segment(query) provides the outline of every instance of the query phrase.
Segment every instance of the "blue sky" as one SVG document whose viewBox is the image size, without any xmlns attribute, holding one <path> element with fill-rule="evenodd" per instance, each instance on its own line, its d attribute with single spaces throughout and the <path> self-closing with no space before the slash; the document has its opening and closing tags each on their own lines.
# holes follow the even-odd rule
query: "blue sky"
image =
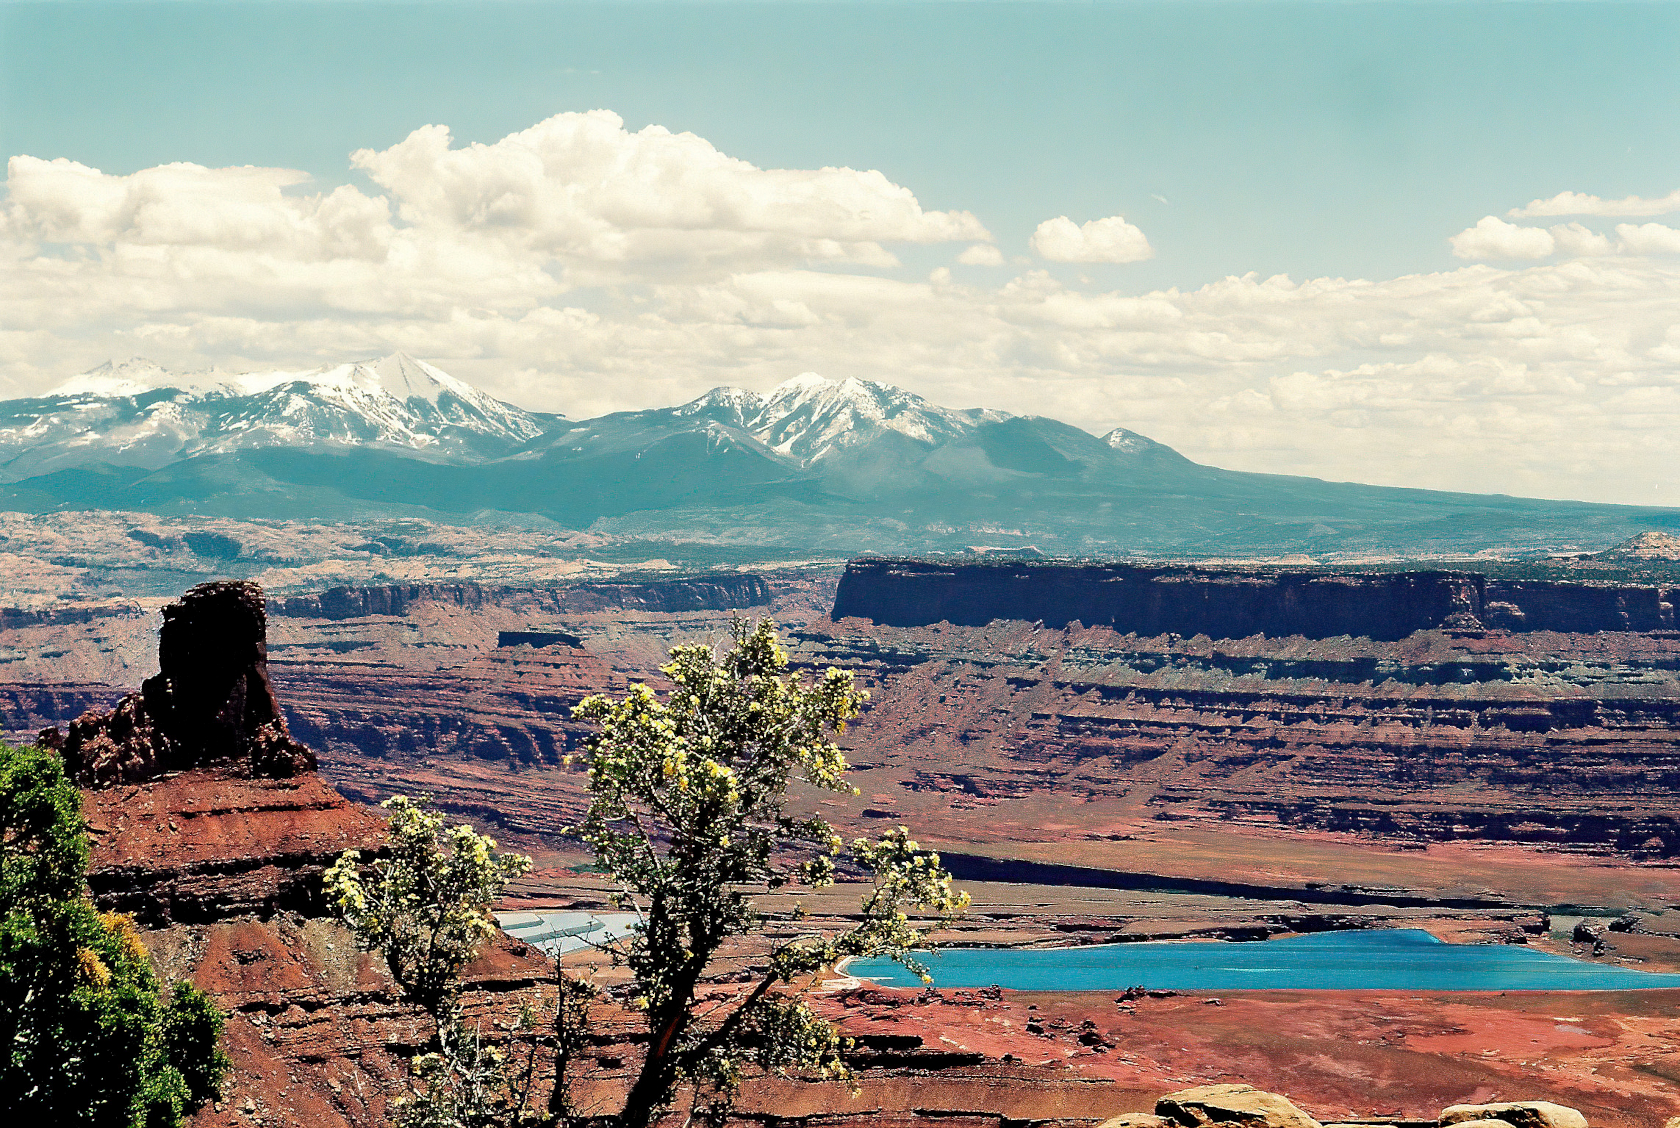
<svg viewBox="0 0 1680 1128">
<path fill-rule="evenodd" d="M 578 415 L 681 398 L 721 381 L 762 387 L 803 370 L 886 379 L 956 406 L 984 405 L 1138 429 L 1220 465 L 1409 484 L 1680 504 L 1663 468 L 1680 411 L 1668 210 L 1601 203 L 1680 189 L 1680 4 L 1557 3 L 166 3 L 0 3 L 0 155 L 38 159 L 9 173 L 16 276 L 60 287 L 46 316 L 20 296 L 0 331 L 0 394 L 38 391 L 81 367 L 134 350 L 180 365 L 301 365 L 403 345 L 519 403 Z M 625 153 L 648 124 L 694 134 L 719 154 L 768 170 L 876 169 L 922 211 L 858 241 L 820 245 L 822 207 L 803 192 L 798 233 L 781 231 L 791 203 L 777 195 L 763 218 L 709 216 L 704 237 L 678 247 L 667 216 L 627 260 L 619 242 L 578 253 L 541 218 L 518 250 L 470 213 L 520 162 L 492 147 L 460 196 L 423 195 L 443 165 L 352 162 L 353 150 L 393 154 L 419 126 L 447 125 L 455 151 L 598 108 L 620 115 Z M 266 191 L 294 200 L 352 185 L 379 254 L 443 220 L 466 226 L 403 260 L 460 265 L 471 226 L 472 269 L 419 304 L 368 298 L 393 271 L 329 285 L 354 273 L 343 254 L 254 243 L 237 225 L 182 236 L 181 218 L 259 206 L 231 172 L 189 188 L 152 169 L 173 162 L 306 172 Z M 164 234 L 89 219 L 112 191 L 179 208 Z M 1508 213 L 1565 191 L 1603 198 L 1584 212 L 1525 219 Z M 1059 216 L 1080 246 L 1058 253 L 1039 225 Z M 1122 243 L 1103 243 L 1078 226 L 1108 218 Z M 618 223 L 610 191 L 583 226 Z M 491 294 L 497 274 L 542 295 Z M 843 195 L 888 189 L 820 181 Z"/>
<path fill-rule="evenodd" d="M 1603 196 L 1659 195 L 1680 184 L 1680 4 L 1221 3 L 728 3 L 180 3 L 1 5 L 0 151 L 72 159 L 115 173 L 175 160 L 298 167 L 331 184 L 350 180 L 349 151 L 394 143 L 420 124 L 448 123 L 459 141 L 490 141 L 563 110 L 614 109 L 632 129 L 651 123 L 698 133 L 725 152 L 768 168 L 840 165 L 881 170 L 932 207 L 970 209 L 1017 251 L 1043 217 L 1064 213 L 1080 221 L 1120 213 L 1146 226 L 1158 258 L 1123 275 L 1132 284 L 1194 286 L 1228 273 L 1387 276 L 1451 264 L 1445 236 L 1489 213 L 1566 187 Z"/>
</svg>

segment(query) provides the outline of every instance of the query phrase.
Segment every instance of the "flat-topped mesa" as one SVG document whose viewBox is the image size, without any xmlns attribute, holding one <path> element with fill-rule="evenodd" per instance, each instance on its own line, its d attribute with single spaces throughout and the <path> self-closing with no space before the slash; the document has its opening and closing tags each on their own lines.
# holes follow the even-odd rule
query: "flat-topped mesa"
<svg viewBox="0 0 1680 1128">
<path fill-rule="evenodd" d="M 1352 573 L 1153 564 L 1097 564 L 1011 561 L 951 563 L 900 559 L 866 559 L 850 562 L 839 585 L 831 618 L 860 617 L 893 626 L 919 626 L 942 622 L 977 626 L 996 620 L 1019 620 L 1059 628 L 1074 622 L 1145 636 L 1167 635 L 1242 638 L 1253 636 L 1327 638 L 1345 635 L 1392 641 L 1424 629 L 1457 628 L 1584 633 L 1673 629 L 1675 590 L 1654 587 L 1495 579 L 1471 572 L 1425 571 Z"/>
<path fill-rule="evenodd" d="M 261 587 L 249 581 L 219 581 L 199 585 L 163 609 L 159 641 L 159 674 L 145 680 L 139 692 L 126 694 L 111 712 L 82 714 L 62 735 L 56 727 L 43 731 L 38 742 L 61 752 L 68 773 L 83 787 L 95 788 L 142 781 L 166 772 L 219 764 L 254 777 L 284 778 L 315 770 L 315 754 L 290 736 L 267 673 L 265 602 Z"/>
</svg>

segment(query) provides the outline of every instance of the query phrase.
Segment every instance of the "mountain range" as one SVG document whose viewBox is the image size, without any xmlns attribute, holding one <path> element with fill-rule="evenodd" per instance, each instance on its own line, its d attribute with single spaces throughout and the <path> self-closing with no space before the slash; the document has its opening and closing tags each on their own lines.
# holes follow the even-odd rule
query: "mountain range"
<svg viewBox="0 0 1680 1128">
<path fill-rule="evenodd" d="M 764 393 L 721 386 L 686 404 L 577 420 L 509 405 L 425 362 L 397 355 L 303 371 L 179 374 L 139 360 L 102 365 L 38 397 L 0 402 L 0 506 L 17 510 L 98 509 L 256 518 L 341 519 L 410 515 L 449 520 L 493 513 L 518 514 L 649 542 L 704 543 L 824 555 L 874 551 L 943 551 L 980 545 L 1068 555 L 1124 552 L 1251 553 L 1435 553 L 1601 547 L 1648 530 L 1680 529 L 1680 511 L 1423 491 L 1228 471 L 1195 463 L 1165 445 L 1122 428 L 1099 437 L 1054 419 L 939 406 L 885 382 L 800 375 Z"/>
</svg>

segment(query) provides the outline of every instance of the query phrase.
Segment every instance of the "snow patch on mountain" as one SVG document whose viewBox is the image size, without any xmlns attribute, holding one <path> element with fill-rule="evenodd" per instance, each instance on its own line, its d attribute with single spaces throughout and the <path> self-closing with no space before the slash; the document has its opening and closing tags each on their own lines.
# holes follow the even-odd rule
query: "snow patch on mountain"
<svg viewBox="0 0 1680 1128">
<path fill-rule="evenodd" d="M 811 372 L 790 378 L 764 394 L 736 387 L 719 387 L 674 410 L 678 416 L 701 415 L 740 428 L 776 452 L 809 466 L 845 448 L 867 443 L 890 431 L 930 446 L 967 436 L 979 423 L 1008 419 L 1007 413 L 977 409 L 959 410 L 944 408 L 893 385 L 851 377 L 836 381 Z"/>
<path fill-rule="evenodd" d="M 326 366 L 317 369 L 229 373 L 214 369 L 196 373 L 173 372 L 142 358 L 106 364 L 68 380 L 43 397 L 0 404 L 0 465 L 5 476 L 15 477 L 96 462 L 157 468 L 179 458 L 263 447 L 329 448 L 371 445 L 399 448 L 450 461 L 479 461 L 504 454 L 541 434 L 545 428 L 535 415 L 501 401 L 427 363 L 400 353 L 374 360 Z"/>
<path fill-rule="evenodd" d="M 1101 441 L 1118 453 L 1129 455 L 1152 455 L 1183 460 L 1183 456 L 1171 448 L 1150 438 L 1123 428 L 1116 428 L 1102 436 Z"/>
</svg>

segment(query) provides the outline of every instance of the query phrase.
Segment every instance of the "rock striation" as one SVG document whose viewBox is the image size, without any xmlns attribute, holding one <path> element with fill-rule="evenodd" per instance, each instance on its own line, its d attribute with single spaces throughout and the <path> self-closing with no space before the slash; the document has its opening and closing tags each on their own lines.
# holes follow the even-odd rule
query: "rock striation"
<svg viewBox="0 0 1680 1128">
<path fill-rule="evenodd" d="M 833 618 L 858 617 L 897 627 L 922 626 L 940 622 L 976 626 L 1002 619 L 1041 622 L 1048 627 L 1104 625 L 1124 633 L 1232 638 L 1301 636 L 1314 639 L 1348 636 L 1393 641 L 1425 629 L 1452 628 L 1579 632 L 1672 630 L 1676 589 L 1646 586 L 1496 579 L 1469 572 L 1419 571 L 1361 573 L 1223 568 L 1170 565 L 1041 563 L 1015 560 L 952 564 L 920 560 L 862 559 L 849 564 L 839 584 Z"/>
<path fill-rule="evenodd" d="M 534 610 L 557 614 L 623 610 L 662 612 L 721 610 L 760 606 L 768 601 L 770 588 L 761 575 L 725 572 L 645 582 L 603 582 L 558 586 L 531 593 Z M 269 609 L 274 616 L 342 621 L 372 616 L 402 616 L 419 603 L 433 603 L 478 610 L 507 596 L 509 589 L 472 583 L 420 583 L 334 588 L 318 593 L 280 598 L 270 602 Z"/>
<path fill-rule="evenodd" d="M 144 781 L 163 773 L 220 763 L 238 765 L 255 777 L 286 778 L 315 769 L 315 754 L 290 736 L 267 673 L 265 596 L 257 584 L 240 581 L 220 581 L 199 585 L 163 609 L 158 652 L 160 672 L 143 683 L 140 692 L 126 694 L 109 713 L 84 713 L 63 734 L 55 727 L 42 731 L 39 742 L 60 752 L 71 777 L 86 788 Z"/>
<path fill-rule="evenodd" d="M 1056 630 L 1020 622 L 897 628 L 850 618 L 796 632 L 798 661 L 813 670 L 835 665 L 851 670 L 873 697 L 852 738 L 853 762 L 871 765 L 864 791 L 872 806 L 922 824 L 951 817 L 954 842 L 983 842 L 1018 818 L 1011 835 L 1033 838 L 1037 827 L 1074 803 L 1087 834 L 1127 820 L 1213 822 L 1223 827 L 1315 829 L 1412 842 L 1489 840 L 1613 850 L 1647 858 L 1680 854 L 1680 651 L 1666 633 L 1423 631 L 1402 640 L 1149 637 L 1090 627 Z"/>
</svg>

